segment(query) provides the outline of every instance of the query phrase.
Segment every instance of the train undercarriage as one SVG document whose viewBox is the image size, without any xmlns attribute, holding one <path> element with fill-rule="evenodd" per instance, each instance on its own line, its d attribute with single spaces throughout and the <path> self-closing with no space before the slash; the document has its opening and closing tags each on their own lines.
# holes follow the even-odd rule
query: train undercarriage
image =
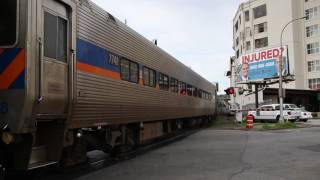
<svg viewBox="0 0 320 180">
<path fill-rule="evenodd" d="M 1 135 L 2 139 L 1 144 L 1 159 L 0 166 L 2 170 L 2 174 L 7 174 L 8 176 L 17 175 L 33 169 L 52 165 L 56 165 L 62 168 L 87 162 L 87 153 L 94 150 L 99 150 L 104 152 L 110 156 L 115 156 L 135 149 L 142 145 L 147 144 L 151 142 L 178 132 L 181 130 L 186 130 L 204 126 L 209 124 L 215 118 L 212 116 L 201 117 L 185 119 L 158 121 L 123 124 L 119 125 L 101 126 L 90 128 L 71 129 L 65 130 L 63 120 L 57 121 L 39 121 L 37 124 L 37 129 L 35 133 L 31 134 L 24 134 L 14 135 L 4 132 Z"/>
</svg>

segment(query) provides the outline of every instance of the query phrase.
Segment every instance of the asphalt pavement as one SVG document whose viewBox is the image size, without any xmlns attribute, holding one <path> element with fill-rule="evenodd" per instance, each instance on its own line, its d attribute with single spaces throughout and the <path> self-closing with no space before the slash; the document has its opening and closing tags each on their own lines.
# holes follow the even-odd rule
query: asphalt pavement
<svg viewBox="0 0 320 180">
<path fill-rule="evenodd" d="M 79 180 L 314 180 L 320 180 L 320 127 L 267 131 L 222 130 L 212 129 L 206 129 L 190 136 L 182 140 L 161 148 L 149 152 L 134 158 L 77 178 Z"/>
</svg>

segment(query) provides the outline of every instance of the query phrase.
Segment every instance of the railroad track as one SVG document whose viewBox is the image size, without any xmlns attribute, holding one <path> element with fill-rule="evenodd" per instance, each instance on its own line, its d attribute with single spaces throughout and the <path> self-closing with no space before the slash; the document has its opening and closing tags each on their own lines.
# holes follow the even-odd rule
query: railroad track
<svg viewBox="0 0 320 180">
<path fill-rule="evenodd" d="M 68 180 L 73 179 L 113 165 L 123 161 L 131 159 L 147 152 L 164 146 L 182 139 L 187 137 L 201 130 L 200 128 L 195 130 L 190 130 L 179 132 L 173 135 L 168 136 L 164 138 L 159 139 L 149 144 L 140 147 L 134 150 L 123 153 L 118 155 L 114 157 L 110 157 L 105 154 L 101 153 L 97 153 L 95 158 L 89 158 L 87 163 L 62 169 L 57 167 L 52 166 L 39 169 L 31 171 L 27 175 L 27 179 L 40 180 Z"/>
</svg>

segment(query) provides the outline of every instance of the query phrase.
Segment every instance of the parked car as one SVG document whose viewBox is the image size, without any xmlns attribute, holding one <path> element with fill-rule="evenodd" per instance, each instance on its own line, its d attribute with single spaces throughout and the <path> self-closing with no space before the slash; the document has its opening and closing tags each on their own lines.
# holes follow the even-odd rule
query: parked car
<svg viewBox="0 0 320 180">
<path fill-rule="evenodd" d="M 259 120 L 262 122 L 278 122 L 280 118 L 280 105 L 278 104 L 272 104 L 268 105 L 264 105 L 260 107 L 255 111 L 250 111 L 249 110 L 248 115 L 252 115 L 254 118 L 254 120 Z M 296 108 L 299 108 L 293 104 L 284 104 L 283 113 L 284 119 L 286 119 L 292 122 L 294 122 L 299 119 L 300 113 Z"/>
<path fill-rule="evenodd" d="M 300 109 L 300 114 L 299 119 L 300 121 L 307 122 L 309 118 L 310 119 L 313 118 L 312 113 L 308 111 L 307 111 L 304 109 Z"/>
</svg>

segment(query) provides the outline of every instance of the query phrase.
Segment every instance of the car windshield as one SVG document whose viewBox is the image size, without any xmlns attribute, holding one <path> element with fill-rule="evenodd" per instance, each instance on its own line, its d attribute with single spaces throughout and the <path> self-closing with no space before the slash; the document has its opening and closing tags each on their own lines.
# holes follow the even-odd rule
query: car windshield
<svg viewBox="0 0 320 180">
<path fill-rule="evenodd" d="M 289 107 L 292 108 L 298 108 L 296 105 L 292 104 L 290 104 Z"/>
</svg>

